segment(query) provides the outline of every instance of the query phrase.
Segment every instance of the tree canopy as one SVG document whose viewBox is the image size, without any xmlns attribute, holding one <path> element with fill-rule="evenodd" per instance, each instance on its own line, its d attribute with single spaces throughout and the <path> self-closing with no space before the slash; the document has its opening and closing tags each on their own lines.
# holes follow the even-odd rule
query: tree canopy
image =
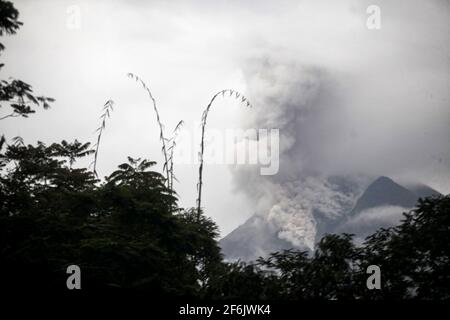
<svg viewBox="0 0 450 320">
<path fill-rule="evenodd" d="M 382 229 L 367 238 L 363 245 L 357 247 L 349 234 L 327 235 L 320 240 L 314 253 L 290 250 L 273 253 L 252 263 L 224 262 L 217 243 L 218 229 L 214 222 L 202 214 L 198 221 L 196 208 L 186 209 L 177 207 L 177 197 L 166 187 L 164 175 L 151 170 L 155 162 L 130 157 L 102 182 L 88 168 L 73 168 L 76 159 L 90 155 L 89 143 L 63 141 L 48 146 L 41 142 L 34 146 L 19 142 L 2 147 L 0 185 L 0 262 L 4 271 L 2 282 L 15 287 L 64 289 L 65 267 L 75 263 L 83 270 L 84 286 L 87 290 L 121 288 L 145 290 L 155 295 L 172 297 L 185 296 L 220 299 L 244 298 L 249 299 L 345 299 L 446 299 L 450 298 L 449 231 L 450 196 L 444 196 L 421 199 L 415 209 L 404 214 L 404 219 L 400 225 L 387 229 Z M 365 284 L 367 277 L 366 270 L 369 265 L 378 265 L 382 271 L 382 290 L 368 290 Z"/>
</svg>

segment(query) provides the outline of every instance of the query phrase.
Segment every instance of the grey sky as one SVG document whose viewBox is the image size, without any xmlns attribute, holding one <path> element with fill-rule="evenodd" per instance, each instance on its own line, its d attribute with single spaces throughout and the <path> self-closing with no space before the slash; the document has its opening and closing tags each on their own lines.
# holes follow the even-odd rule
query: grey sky
<svg viewBox="0 0 450 320">
<path fill-rule="evenodd" d="M 282 173 L 287 170 L 322 171 L 327 174 L 354 174 L 387 175 L 400 180 L 419 180 L 445 193 L 450 193 L 450 26 L 450 5 L 445 1 L 203 1 L 111 1 L 15 0 L 23 25 L 17 35 L 4 40 L 2 79 L 11 76 L 30 82 L 36 91 L 57 99 L 51 110 L 37 113 L 28 119 L 6 119 L 1 124 L 8 137 L 22 135 L 26 142 L 74 139 L 94 141 L 102 104 L 112 98 L 116 107 L 105 133 L 99 160 L 99 170 L 102 175 L 108 174 L 129 155 L 147 157 L 157 161 L 159 171 L 162 163 L 156 121 L 145 92 L 125 76 L 129 72 L 136 73 L 147 82 L 158 102 L 166 130 L 170 130 L 183 118 L 188 128 L 197 128 L 203 110 L 213 93 L 223 88 L 232 87 L 248 95 L 255 107 L 250 112 L 232 100 L 220 101 L 211 114 L 209 126 L 223 129 L 249 123 L 273 110 L 281 128 L 287 104 L 294 105 L 306 97 L 299 86 L 310 76 L 318 92 L 313 92 L 304 124 L 290 133 L 299 147 L 290 150 Z M 220 226 L 222 233 L 226 234 L 252 214 L 254 203 L 241 191 L 243 180 L 235 179 L 227 166 L 211 165 L 205 168 L 204 204 L 206 211 Z M 183 206 L 195 205 L 197 166 L 181 165 L 176 168 L 180 183 L 176 186 Z M 371 3 L 381 7 L 381 30 L 368 30 L 366 9 Z M 80 9 L 80 29 L 68 28 L 71 5 Z"/>
</svg>

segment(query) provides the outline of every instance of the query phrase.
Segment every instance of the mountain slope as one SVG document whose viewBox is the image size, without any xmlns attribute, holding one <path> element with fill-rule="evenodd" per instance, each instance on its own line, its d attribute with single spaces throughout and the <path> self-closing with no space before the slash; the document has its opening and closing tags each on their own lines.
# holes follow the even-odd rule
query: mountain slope
<svg viewBox="0 0 450 320">
<path fill-rule="evenodd" d="M 437 196 L 442 194 L 440 193 L 427 185 L 421 184 L 415 184 L 417 185 L 407 186 L 408 190 L 409 190 L 415 194 L 416 194 L 417 197 L 422 198 L 428 197 L 431 196 Z"/>
<path fill-rule="evenodd" d="M 333 233 L 347 233 L 354 234 L 356 242 L 362 242 L 368 235 L 373 234 L 377 229 L 391 227 L 397 225 L 403 217 L 403 213 L 414 207 L 417 202 L 418 198 L 433 195 L 440 195 L 437 191 L 425 185 L 421 184 L 406 188 L 387 177 L 381 176 L 371 183 L 358 200 L 350 213 L 343 218 L 333 231 Z"/>
<path fill-rule="evenodd" d="M 358 200 L 355 205 L 350 214 L 352 216 L 368 209 L 381 206 L 396 206 L 410 208 L 414 206 L 417 200 L 418 196 L 409 190 L 403 187 L 387 177 L 382 176 L 377 179 L 371 184 L 369 186 Z"/>
<path fill-rule="evenodd" d="M 292 244 L 284 240 L 277 237 L 278 230 L 268 221 L 260 215 L 254 214 L 244 223 L 235 229 L 219 242 L 223 253 L 226 259 L 233 260 L 238 260 L 238 259 L 246 261 L 254 260 L 261 256 L 264 256 L 268 253 L 278 251 L 284 249 L 288 249 L 292 248 Z"/>
<path fill-rule="evenodd" d="M 337 206 L 341 212 L 336 212 L 336 215 L 324 214 L 320 213 L 320 204 L 313 202 L 318 206 L 313 208 L 316 225 L 316 243 L 325 233 L 351 233 L 355 235 L 356 241 L 362 241 L 367 235 L 371 234 L 381 227 L 390 227 L 399 223 L 402 218 L 402 213 L 414 207 L 418 198 L 433 195 L 440 195 L 437 191 L 423 184 L 419 184 L 406 188 L 387 177 L 381 176 L 376 179 L 369 186 L 358 193 L 341 187 L 337 188 L 341 194 L 360 194 L 352 206 L 345 205 Z M 261 256 L 266 256 L 271 252 L 294 248 L 298 249 L 307 250 L 307 246 L 297 247 L 279 237 L 280 227 L 275 225 L 264 215 L 255 214 L 245 222 L 222 239 L 219 243 L 225 258 L 232 260 L 240 259 L 245 261 L 254 260 Z"/>
</svg>

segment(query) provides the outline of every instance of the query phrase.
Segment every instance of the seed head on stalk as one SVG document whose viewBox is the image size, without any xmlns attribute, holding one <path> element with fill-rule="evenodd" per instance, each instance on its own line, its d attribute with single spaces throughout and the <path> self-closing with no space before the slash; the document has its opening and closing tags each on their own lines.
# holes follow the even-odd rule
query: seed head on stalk
<svg viewBox="0 0 450 320">
<path fill-rule="evenodd" d="M 159 137 L 162 144 L 162 148 L 161 150 L 164 157 L 164 161 L 163 170 L 166 174 L 166 180 L 167 186 L 170 190 L 170 183 L 169 162 L 168 151 L 166 147 L 166 142 L 169 140 L 165 138 L 164 133 L 164 127 L 161 121 L 159 113 L 156 102 L 149 88 L 141 78 L 136 75 L 132 73 L 128 73 L 128 77 L 129 77 L 137 82 L 139 82 L 147 93 L 152 102 L 154 113 L 155 111 L 156 118 L 159 128 L 160 132 Z"/>
<path fill-rule="evenodd" d="M 201 123 L 201 139 L 199 157 L 199 179 L 197 185 L 198 196 L 197 199 L 197 219 L 200 220 L 201 208 L 201 201 L 203 181 L 203 160 L 205 145 L 204 147 L 205 130 L 207 122 L 207 118 L 211 107 L 216 99 L 216 98 L 220 96 L 224 97 L 227 92 L 231 98 L 233 95 L 236 99 L 240 99 L 240 102 L 245 104 L 248 107 L 252 107 L 252 106 L 248 99 L 244 95 L 239 92 L 235 90 L 229 89 L 224 89 L 214 94 L 209 103 L 205 109 L 202 114 Z"/>
<path fill-rule="evenodd" d="M 112 100 L 108 100 L 104 105 L 102 111 L 103 109 L 103 113 L 100 117 L 101 123 L 99 127 L 97 128 L 96 132 L 98 132 L 97 141 L 95 145 L 94 146 L 95 148 L 94 159 L 92 163 L 93 165 L 93 170 L 94 174 L 98 177 L 97 171 L 96 171 L 98 156 L 100 144 L 103 132 L 105 130 L 106 126 L 106 119 L 110 118 L 114 103 Z"/>
</svg>

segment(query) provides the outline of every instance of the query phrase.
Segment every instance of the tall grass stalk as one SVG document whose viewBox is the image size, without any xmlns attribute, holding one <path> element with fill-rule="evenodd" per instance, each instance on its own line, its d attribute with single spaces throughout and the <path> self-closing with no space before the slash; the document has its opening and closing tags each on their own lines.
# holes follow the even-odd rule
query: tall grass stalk
<svg viewBox="0 0 450 320">
<path fill-rule="evenodd" d="M 201 138 L 199 158 L 199 177 L 197 187 L 198 194 L 197 201 L 197 219 L 200 220 L 201 210 L 202 191 L 203 181 L 204 151 L 205 147 L 204 142 L 205 134 L 205 130 L 207 122 L 207 118 L 211 107 L 216 99 L 220 96 L 224 97 L 228 93 L 230 97 L 234 96 L 235 100 L 240 98 L 242 103 L 245 103 L 247 107 L 252 107 L 252 106 L 248 99 L 243 95 L 237 91 L 230 89 L 225 89 L 216 93 L 211 99 L 205 110 L 203 111 L 201 121 Z"/>
<path fill-rule="evenodd" d="M 174 150 L 176 146 L 176 140 L 178 136 L 182 126 L 183 126 L 184 122 L 182 119 L 176 126 L 173 132 L 173 136 L 170 140 L 171 145 L 168 149 L 169 153 L 170 153 L 169 158 L 169 163 L 170 183 L 170 190 L 174 191 L 173 185 L 173 181 L 176 180 L 178 181 L 174 173 L 173 161 L 174 157 Z"/>
<path fill-rule="evenodd" d="M 105 131 L 106 123 L 106 119 L 111 117 L 110 116 L 113 110 L 113 106 L 114 102 L 112 100 L 108 100 L 104 105 L 102 111 L 103 109 L 103 113 L 100 117 L 101 121 L 99 128 L 97 128 L 96 132 L 98 132 L 97 141 L 95 145 L 95 150 L 93 164 L 93 170 L 94 174 L 98 177 L 97 170 L 96 172 L 98 156 L 101 139 L 104 129 Z"/>
<path fill-rule="evenodd" d="M 148 95 L 152 102 L 154 112 L 155 112 L 157 123 L 158 123 L 160 132 L 159 137 L 162 144 L 162 152 L 164 157 L 164 161 L 163 170 L 166 174 L 166 180 L 167 186 L 170 190 L 170 182 L 169 161 L 168 152 L 166 146 L 167 140 L 164 135 L 164 127 L 161 121 L 159 113 L 156 102 L 149 88 L 141 78 L 136 75 L 132 73 L 128 73 L 128 77 L 140 83 L 146 91 Z"/>
</svg>

